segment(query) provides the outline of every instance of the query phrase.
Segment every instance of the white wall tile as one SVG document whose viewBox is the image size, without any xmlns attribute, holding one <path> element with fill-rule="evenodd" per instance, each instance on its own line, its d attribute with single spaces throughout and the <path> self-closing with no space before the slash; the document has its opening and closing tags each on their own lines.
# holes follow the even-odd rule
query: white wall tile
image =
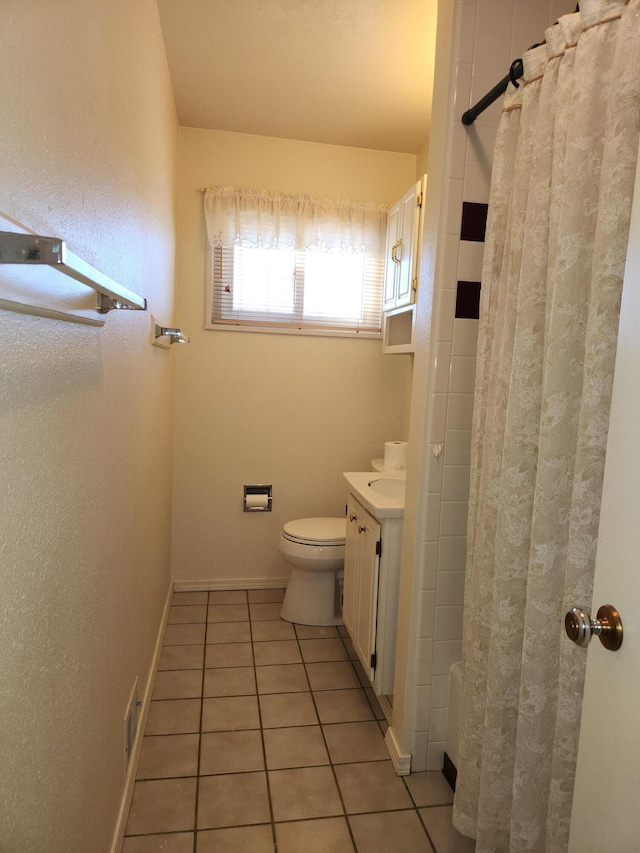
<svg viewBox="0 0 640 853">
<path fill-rule="evenodd" d="M 418 636 L 421 638 L 433 638 L 435 629 L 435 606 L 436 594 L 435 590 L 423 590 L 420 594 L 420 609 L 418 629 Z"/>
<path fill-rule="evenodd" d="M 468 504 L 467 501 L 451 501 L 443 500 L 441 505 L 440 522 L 440 536 L 465 536 L 467 527 Z"/>
<path fill-rule="evenodd" d="M 479 0 L 476 30 L 476 51 L 483 50 L 483 36 L 495 34 L 496 31 L 506 33 L 511 33 L 512 22 L 513 18 L 512 0 Z"/>
<path fill-rule="evenodd" d="M 435 623 L 435 641 L 462 640 L 463 610 L 463 605 L 451 606 L 438 605 L 436 608 Z"/>
<path fill-rule="evenodd" d="M 422 571 L 420 579 L 420 590 L 436 590 L 437 576 L 437 569 L 439 562 L 439 542 L 428 542 L 423 544 L 421 551 L 421 555 Z"/>
<path fill-rule="evenodd" d="M 448 708 L 449 687 L 449 675 L 442 675 L 433 677 L 431 688 L 431 707 L 434 709 L 444 709 Z"/>
<path fill-rule="evenodd" d="M 451 667 L 457 661 L 461 660 L 462 654 L 462 643 L 459 641 L 435 641 L 433 644 L 433 662 L 432 675 L 444 675 L 448 674 Z M 424 643 L 430 641 L 420 641 Z"/>
<path fill-rule="evenodd" d="M 447 429 L 444 447 L 444 459 L 445 465 L 470 465 L 470 457 L 471 430 L 465 430 Z"/>
<path fill-rule="evenodd" d="M 452 393 L 473 393 L 475 389 L 475 382 L 476 360 L 475 355 L 471 356 L 464 356 L 456 355 L 451 357 L 449 391 Z M 454 329 L 454 338 L 455 336 L 455 327 Z"/>
<path fill-rule="evenodd" d="M 466 162 L 463 190 L 463 196 L 465 201 L 479 203 L 488 203 L 490 191 L 491 175 L 491 169 L 487 163 L 480 164 L 476 161 L 470 160 Z"/>
<path fill-rule="evenodd" d="M 420 772 L 427 769 L 427 754 L 429 739 L 428 732 L 415 732 L 411 741 L 411 768 L 412 772 Z"/>
<path fill-rule="evenodd" d="M 482 38 L 482 49 L 476 50 L 473 63 L 473 76 L 493 78 L 496 84 L 508 71 L 512 61 L 511 54 L 511 43 L 510 34 L 502 35 L 496 35 L 495 33 L 506 32 L 497 28 L 494 34 L 484 34 Z"/>
<path fill-rule="evenodd" d="M 434 372 L 434 381 L 433 388 L 435 393 L 447 393 L 449 390 L 449 378 L 451 363 L 451 342 L 443 341 L 439 341 L 436 346 L 436 351 L 435 362 L 433 366 Z M 464 388 L 456 390 L 469 390 L 468 388 Z"/>
<path fill-rule="evenodd" d="M 439 544 L 438 565 L 438 572 L 460 572 L 464 573 L 466 562 L 466 537 L 441 537 Z"/>
<path fill-rule="evenodd" d="M 474 160 L 485 165 L 486 168 L 491 168 L 493 160 L 493 154 L 498 125 L 498 121 L 478 120 L 467 128 L 468 137 L 467 152 L 467 160 Z"/>
<path fill-rule="evenodd" d="M 442 277 L 441 287 L 446 288 L 455 289 L 458 278 L 459 256 L 460 242 L 459 233 L 444 235 L 440 270 Z"/>
<path fill-rule="evenodd" d="M 447 180 L 445 188 L 446 197 L 444 206 L 445 210 L 444 233 L 459 236 L 461 229 L 463 193 L 463 178 L 451 178 Z M 477 151 L 478 145 L 474 139 L 475 147 L 471 152 L 467 148 L 467 160 L 470 156 L 474 159 L 478 159 Z"/>
<path fill-rule="evenodd" d="M 436 340 L 444 342 L 451 342 L 453 337 L 453 327 L 455 316 L 455 311 L 457 291 L 456 286 L 450 289 L 443 289 L 439 295 L 437 311 L 438 313 L 436 324 Z M 457 280 L 454 275 L 454 285 L 457 285 Z"/>
<path fill-rule="evenodd" d="M 444 466 L 442 481 L 442 496 L 444 501 L 468 501 L 469 495 L 470 470 L 468 466 Z"/>
<path fill-rule="evenodd" d="M 458 257 L 458 264 L 456 272 L 456 281 L 481 281 L 484 251 L 484 243 L 473 241 L 460 241 L 460 247 Z M 476 201 L 473 199 L 469 198 L 465 191 L 465 201 Z M 469 160 L 469 165 L 475 167 L 480 165 Z"/>
<path fill-rule="evenodd" d="M 431 771 L 441 770 L 443 766 L 445 746 L 444 742 L 437 742 L 429 740 L 427 752 L 426 770 Z"/>
<path fill-rule="evenodd" d="M 432 638 L 419 638 L 416 645 L 417 651 L 416 666 L 417 674 L 416 684 L 419 686 L 430 685 L 432 676 L 434 641 Z"/>
<path fill-rule="evenodd" d="M 433 448 L 437 445 L 433 444 L 428 448 L 425 460 L 426 475 L 425 476 L 426 487 L 429 492 L 441 492 L 443 483 L 443 471 L 444 467 L 442 454 L 439 458 L 433 455 Z"/>
<path fill-rule="evenodd" d="M 452 356 L 466 356 L 475 358 L 472 370 L 475 381 L 475 360 L 477 352 L 477 345 L 479 325 L 479 321 L 474 319 L 470 319 L 456 318 L 454 322 Z M 475 386 L 470 390 L 475 391 Z"/>
<path fill-rule="evenodd" d="M 464 126 L 461 121 L 461 115 L 466 110 L 466 106 L 460 110 L 456 109 L 454 113 L 455 119 L 450 123 L 447 140 L 448 150 L 448 173 L 449 177 L 463 179 L 465 176 L 465 169 L 466 153 L 468 137 Z M 470 94 L 465 94 L 465 101 L 470 98 Z M 466 85 L 470 87 L 469 81 L 466 81 Z M 457 115 L 459 110 L 460 116 Z"/>
<path fill-rule="evenodd" d="M 474 395 L 471 393 L 452 393 L 448 395 L 447 405 L 446 429 L 471 429 L 473 415 Z"/>
<path fill-rule="evenodd" d="M 429 729 L 429 734 L 430 740 L 439 741 L 446 741 L 448 718 L 448 713 L 446 709 L 433 709 L 430 714 Z"/>
<path fill-rule="evenodd" d="M 417 730 L 425 732 L 429 730 L 430 726 L 430 718 L 432 701 L 431 698 L 431 687 L 425 685 L 417 688 L 415 695 L 415 717 Z"/>
<path fill-rule="evenodd" d="M 437 393 L 431 395 L 427 403 L 427 415 L 426 438 L 429 443 L 444 443 L 450 396 L 445 393 Z"/>
<path fill-rule="evenodd" d="M 461 61 L 457 63 L 455 70 L 455 90 L 453 104 L 453 118 L 460 118 L 464 112 L 470 105 L 472 76 L 473 72 L 473 66 L 469 57 L 469 61 Z"/>
<path fill-rule="evenodd" d="M 437 605 L 462 606 L 464 601 L 465 571 L 440 571 L 438 577 L 436 601 Z"/>
<path fill-rule="evenodd" d="M 439 537 L 441 496 L 439 492 L 437 493 L 427 493 L 424 503 L 425 509 L 423 521 L 421 525 L 420 537 L 423 542 L 437 541 Z"/>
</svg>

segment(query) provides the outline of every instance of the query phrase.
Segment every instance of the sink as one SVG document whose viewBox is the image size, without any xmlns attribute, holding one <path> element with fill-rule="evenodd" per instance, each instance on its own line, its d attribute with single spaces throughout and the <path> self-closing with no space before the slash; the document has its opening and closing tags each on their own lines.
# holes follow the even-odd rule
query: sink
<svg viewBox="0 0 640 853">
<path fill-rule="evenodd" d="M 383 478 L 372 479 L 368 484 L 371 489 L 376 493 L 384 497 L 399 501 L 404 505 L 405 489 L 406 482 L 405 479 L 396 478 L 382 477 Z"/>
<path fill-rule="evenodd" d="M 401 475 L 396 477 L 382 472 L 344 472 L 343 476 L 348 484 L 353 495 L 363 506 L 377 518 L 402 518 L 404 514 L 405 490 L 405 478 Z"/>
</svg>

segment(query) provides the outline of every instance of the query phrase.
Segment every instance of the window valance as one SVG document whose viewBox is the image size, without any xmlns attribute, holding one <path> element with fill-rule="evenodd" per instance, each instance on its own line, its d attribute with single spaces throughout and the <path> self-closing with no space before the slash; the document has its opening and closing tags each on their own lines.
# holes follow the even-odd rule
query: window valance
<svg viewBox="0 0 640 853">
<path fill-rule="evenodd" d="M 377 257 L 384 256 L 388 205 L 356 202 L 343 199 L 314 198 L 308 195 L 292 196 L 279 192 L 221 187 L 205 189 L 204 204 L 208 238 L 212 247 L 283 248 L 305 251 L 310 250 L 361 253 Z"/>
</svg>

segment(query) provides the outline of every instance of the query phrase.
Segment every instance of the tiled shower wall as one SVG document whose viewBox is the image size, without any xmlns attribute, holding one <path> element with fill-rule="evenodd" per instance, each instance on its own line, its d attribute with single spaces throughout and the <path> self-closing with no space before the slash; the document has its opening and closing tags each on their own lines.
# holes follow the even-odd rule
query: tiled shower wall
<svg viewBox="0 0 640 853">
<path fill-rule="evenodd" d="M 489 193 L 493 149 L 500 113 L 498 101 L 466 129 L 460 121 L 461 115 L 507 74 L 511 63 L 533 44 L 543 40 L 545 28 L 576 8 L 566 0 L 456 0 L 455 11 L 445 171 L 445 201 L 440 218 L 438 246 L 440 251 L 434 297 L 434 336 L 432 348 L 435 383 L 428 405 L 425 445 L 427 449 L 425 543 L 421 590 L 418 666 L 412 770 L 441 769 L 448 723 L 449 667 L 461 657 L 464 578 L 469 479 L 469 459 L 478 321 L 474 317 L 482 269 L 484 222 Z"/>
</svg>

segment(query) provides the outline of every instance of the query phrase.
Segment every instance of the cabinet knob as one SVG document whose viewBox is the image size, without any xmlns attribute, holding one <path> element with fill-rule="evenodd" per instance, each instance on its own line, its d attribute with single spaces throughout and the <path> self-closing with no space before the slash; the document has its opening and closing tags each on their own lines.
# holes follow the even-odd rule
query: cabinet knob
<svg viewBox="0 0 640 853">
<path fill-rule="evenodd" d="M 365 532 L 367 528 L 364 526 L 359 525 L 358 528 L 358 533 L 361 534 Z"/>
<path fill-rule="evenodd" d="M 349 521 L 352 522 L 356 521 L 357 520 L 357 516 L 353 514 L 350 514 L 349 517 Z"/>
</svg>

